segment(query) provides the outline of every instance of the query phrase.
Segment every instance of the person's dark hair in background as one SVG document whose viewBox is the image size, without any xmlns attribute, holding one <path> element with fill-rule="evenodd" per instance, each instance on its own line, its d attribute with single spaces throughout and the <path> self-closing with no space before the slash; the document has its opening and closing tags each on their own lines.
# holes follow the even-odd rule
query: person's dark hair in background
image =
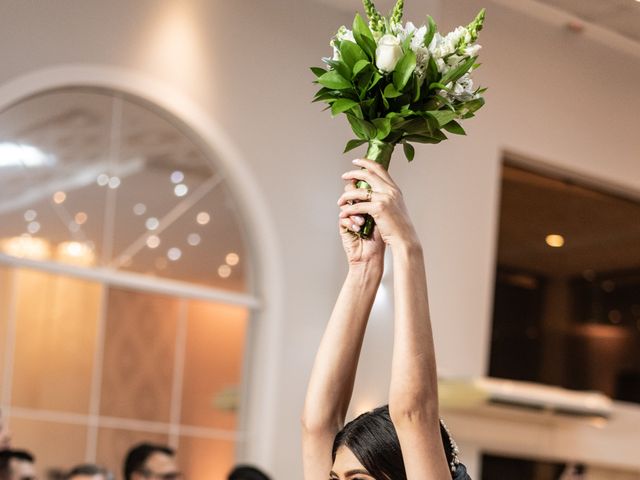
<svg viewBox="0 0 640 480">
<path fill-rule="evenodd" d="M 35 467 L 34 469 L 35 458 L 32 454 L 24 450 L 15 450 L 8 449 L 0 451 L 0 480 L 35 480 Z"/>
<path fill-rule="evenodd" d="M 124 480 L 141 480 L 149 478 L 167 480 L 178 480 L 181 476 L 175 463 L 175 451 L 167 446 L 148 443 L 141 443 L 130 449 L 125 459 L 123 472 L 124 474 Z"/>
<path fill-rule="evenodd" d="M 229 475 L 227 480 L 271 480 L 268 476 L 257 468 L 252 466 L 246 465 L 240 465 L 235 467 Z"/>
<path fill-rule="evenodd" d="M 83 464 L 75 467 L 65 476 L 66 480 L 114 480 L 113 474 L 103 467 L 91 464 Z"/>
</svg>

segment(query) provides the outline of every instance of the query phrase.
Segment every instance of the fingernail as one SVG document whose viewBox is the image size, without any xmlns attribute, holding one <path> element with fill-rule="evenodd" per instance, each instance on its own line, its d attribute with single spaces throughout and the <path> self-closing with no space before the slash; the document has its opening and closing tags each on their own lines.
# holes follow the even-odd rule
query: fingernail
<svg viewBox="0 0 640 480">
<path fill-rule="evenodd" d="M 351 228 L 352 228 L 352 230 L 356 232 L 360 230 L 360 226 L 356 225 L 358 224 L 353 224 Z"/>
<path fill-rule="evenodd" d="M 364 222 L 364 218 L 360 216 L 355 216 L 354 219 L 358 224 L 363 224 Z"/>
<path fill-rule="evenodd" d="M 357 159 L 354 159 L 353 161 L 352 159 L 352 163 L 356 164 L 357 163 L 361 160 Z"/>
</svg>

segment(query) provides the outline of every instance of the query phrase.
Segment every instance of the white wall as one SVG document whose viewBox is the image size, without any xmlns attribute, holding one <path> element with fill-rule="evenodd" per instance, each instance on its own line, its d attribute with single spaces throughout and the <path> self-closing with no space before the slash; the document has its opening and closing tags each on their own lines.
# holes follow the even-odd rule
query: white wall
<svg viewBox="0 0 640 480">
<path fill-rule="evenodd" d="M 4 0 L 0 6 L 0 83 L 44 67 L 71 63 L 119 66 L 152 76 L 175 87 L 208 112 L 223 127 L 251 168 L 276 225 L 284 258 L 284 329 L 278 361 L 278 397 L 271 409 L 268 399 L 254 398 L 250 401 L 265 408 L 264 415 L 273 421 L 272 451 L 250 452 L 281 480 L 300 478 L 299 416 L 312 357 L 344 272 L 335 226 L 337 215 L 335 201 L 342 186 L 338 176 L 349 164 L 340 154 L 348 133 L 344 120 L 332 120 L 319 106 L 308 103 L 314 91 L 307 68 L 328 53 L 327 38 L 339 24 L 351 22 L 352 14 L 311 0 L 236 1 L 66 0 L 55 2 Z M 486 108 L 467 126 L 468 138 L 456 138 L 441 146 L 420 148 L 412 166 L 398 155 L 391 169 L 404 189 L 426 249 L 437 347 L 441 371 L 456 375 L 482 375 L 487 364 L 501 151 L 506 148 L 576 171 L 640 190 L 640 136 L 635 135 L 640 101 L 634 87 L 640 83 L 640 63 L 635 55 L 617 53 L 604 45 L 489 2 L 487 27 L 482 36 L 484 66 L 476 77 L 489 88 Z M 376 313 L 361 366 L 356 406 L 384 402 L 389 373 L 380 359 L 388 358 L 389 311 L 382 308 Z M 475 0 L 442 3 L 440 24 L 446 28 L 469 20 L 482 5 Z"/>
</svg>

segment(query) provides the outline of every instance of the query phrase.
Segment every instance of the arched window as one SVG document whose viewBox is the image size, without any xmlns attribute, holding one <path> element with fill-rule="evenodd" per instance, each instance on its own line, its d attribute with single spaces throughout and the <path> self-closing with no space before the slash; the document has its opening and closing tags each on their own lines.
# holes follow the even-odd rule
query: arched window
<svg viewBox="0 0 640 480">
<path fill-rule="evenodd" d="M 42 475 L 87 461 L 101 463 L 119 473 L 125 450 L 135 442 L 147 440 L 175 446 L 185 475 L 221 479 L 233 462 L 236 443 L 241 439 L 239 405 L 242 391 L 245 346 L 250 310 L 258 304 L 252 294 L 252 259 L 234 196 L 218 163 L 181 122 L 143 100 L 113 90 L 77 87 L 48 91 L 18 102 L 0 114 L 0 404 L 11 425 L 15 446 L 35 450 Z"/>
</svg>

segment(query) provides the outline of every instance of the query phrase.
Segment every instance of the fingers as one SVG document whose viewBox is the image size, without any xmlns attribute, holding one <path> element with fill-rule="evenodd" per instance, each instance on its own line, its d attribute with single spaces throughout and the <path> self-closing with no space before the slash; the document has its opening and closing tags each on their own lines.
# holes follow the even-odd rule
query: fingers
<svg viewBox="0 0 640 480">
<path fill-rule="evenodd" d="M 345 180 L 362 180 L 366 182 L 376 191 L 387 191 L 392 188 L 389 184 L 374 172 L 366 169 L 358 169 L 356 170 L 352 170 L 345 173 L 341 176 Z"/>
<path fill-rule="evenodd" d="M 346 181 L 344 189 L 345 192 L 353 190 L 357 188 L 356 186 L 356 182 L 352 180 L 346 180 Z"/>
<path fill-rule="evenodd" d="M 340 218 L 348 218 L 358 216 L 370 215 L 376 219 L 380 211 L 380 206 L 378 202 L 359 202 L 351 205 L 347 204 L 341 207 Z"/>
<path fill-rule="evenodd" d="M 393 186 L 396 186 L 388 171 L 380 164 L 372 160 L 366 159 L 356 159 L 351 162 L 358 166 L 366 169 L 373 172 L 389 184 Z"/>
<path fill-rule="evenodd" d="M 364 218 L 359 216 L 353 216 L 355 217 L 340 218 L 339 225 L 345 229 L 355 232 L 360 231 L 361 226 L 364 222 Z"/>
<path fill-rule="evenodd" d="M 371 190 L 363 188 L 358 188 L 347 191 L 340 197 L 338 201 L 338 205 L 341 206 L 348 203 L 352 203 L 358 201 L 362 202 L 366 201 L 370 201 L 372 199 L 373 193 Z"/>
</svg>

